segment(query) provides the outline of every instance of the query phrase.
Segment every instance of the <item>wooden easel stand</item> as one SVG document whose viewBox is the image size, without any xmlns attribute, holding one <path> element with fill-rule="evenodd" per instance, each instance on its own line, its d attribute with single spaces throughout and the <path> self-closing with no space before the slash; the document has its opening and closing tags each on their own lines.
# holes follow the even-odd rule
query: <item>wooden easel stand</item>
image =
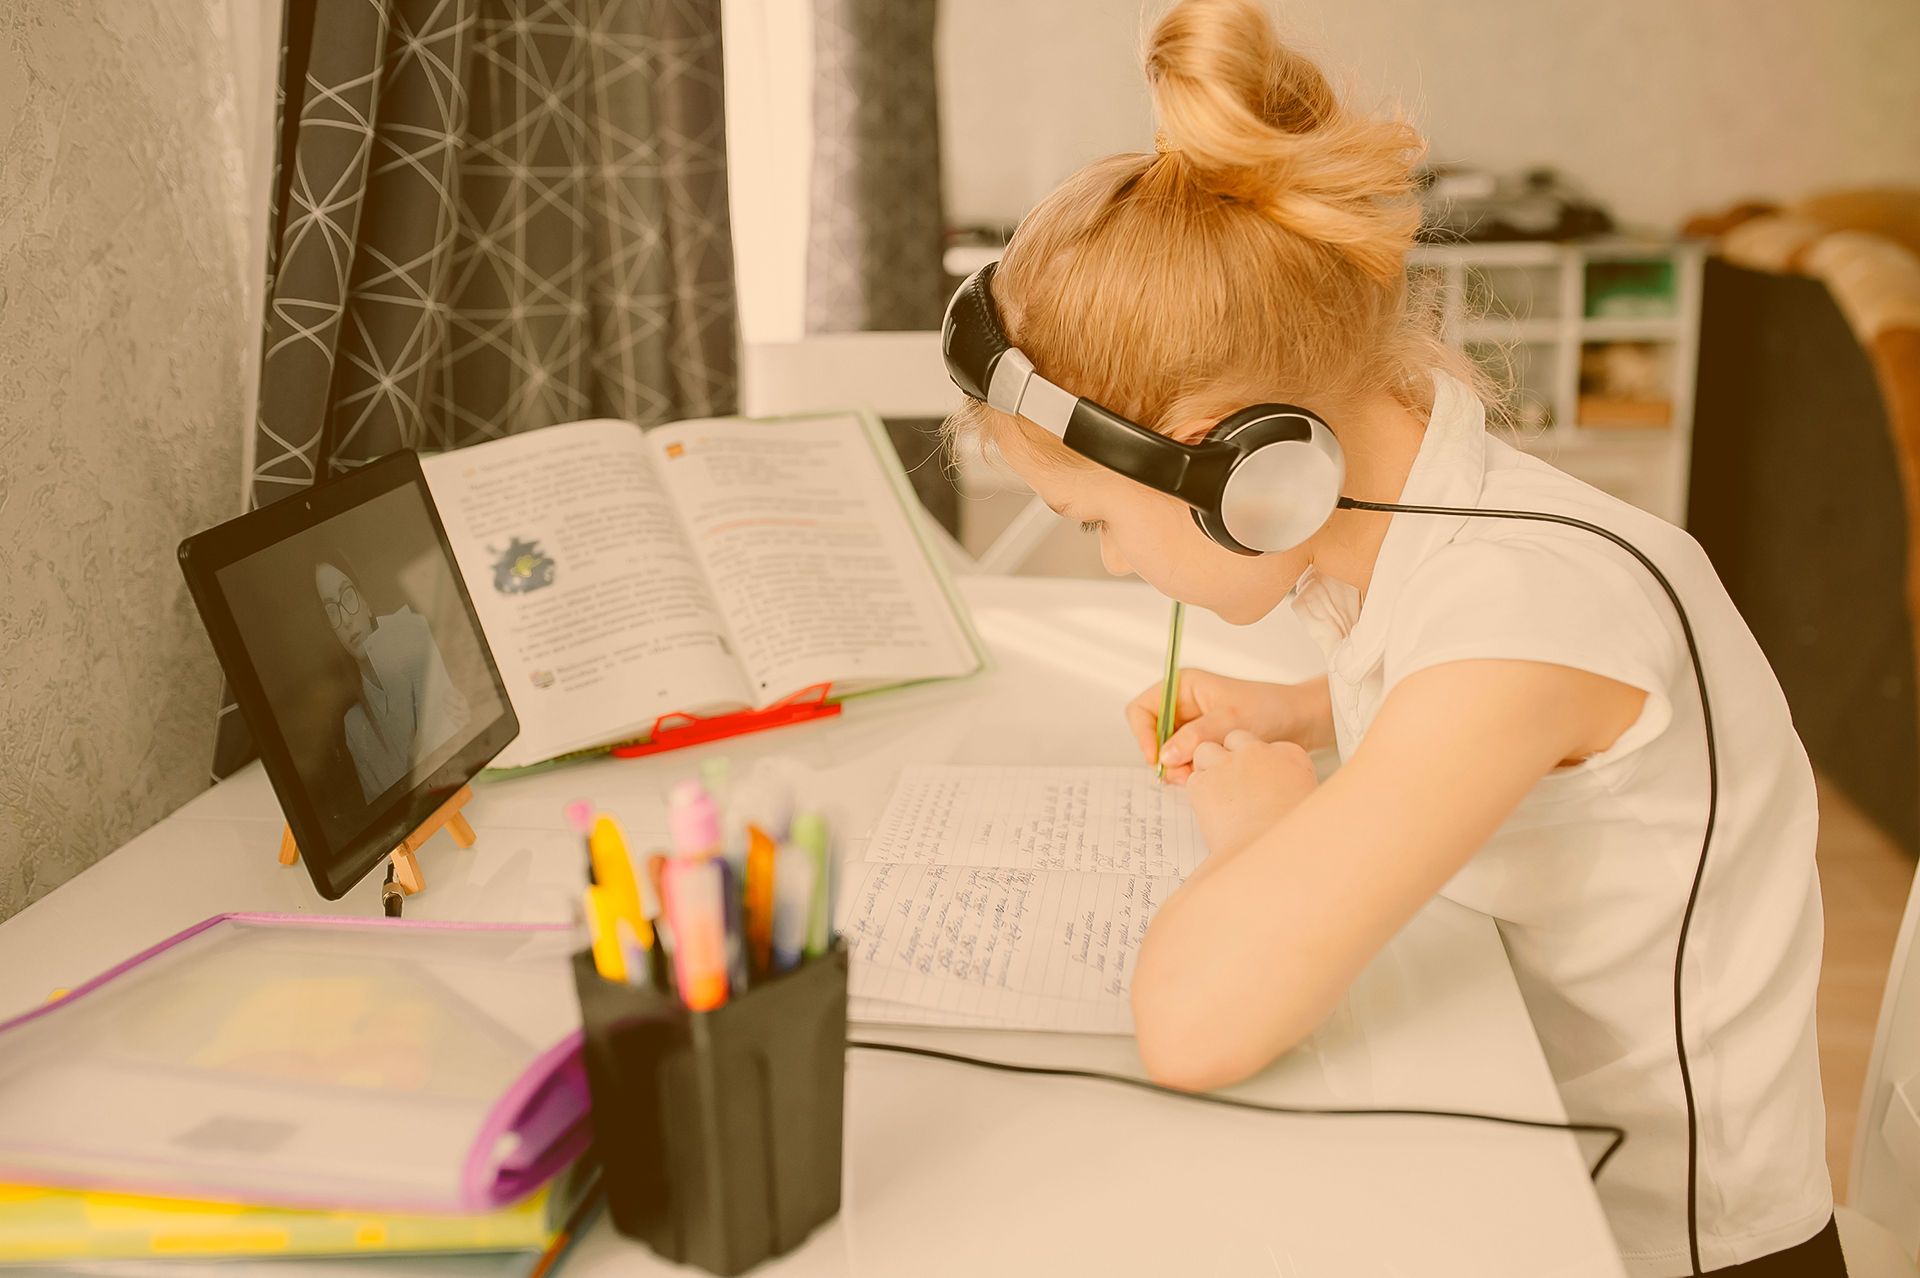
<svg viewBox="0 0 1920 1278">
<path fill-rule="evenodd" d="M 390 854 L 395 868 L 394 880 L 404 893 L 411 895 L 424 889 L 425 883 L 416 856 L 417 850 L 444 826 L 450 833 L 457 845 L 464 849 L 474 845 L 477 836 L 461 810 L 473 797 L 470 786 L 462 786 Z M 299 849 L 290 828 L 285 826 L 279 856 L 280 864 L 291 866 L 299 861 Z"/>
</svg>

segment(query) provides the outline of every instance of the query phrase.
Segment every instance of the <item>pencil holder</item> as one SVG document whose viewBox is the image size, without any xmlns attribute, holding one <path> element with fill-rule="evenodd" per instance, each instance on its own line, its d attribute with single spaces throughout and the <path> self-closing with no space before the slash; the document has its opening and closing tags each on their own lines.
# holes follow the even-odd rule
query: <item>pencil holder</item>
<svg viewBox="0 0 1920 1278">
<path fill-rule="evenodd" d="M 666 1258 L 723 1275 L 737 1275 L 762 1260 L 791 1250 L 840 1209 L 848 955 L 837 943 L 833 950 L 708 1012 L 693 1012 L 658 990 L 607 982 L 596 973 L 590 953 L 575 954 L 574 969 L 582 1014 L 595 1139 L 603 1164 L 608 1207 L 616 1228 Z"/>
</svg>

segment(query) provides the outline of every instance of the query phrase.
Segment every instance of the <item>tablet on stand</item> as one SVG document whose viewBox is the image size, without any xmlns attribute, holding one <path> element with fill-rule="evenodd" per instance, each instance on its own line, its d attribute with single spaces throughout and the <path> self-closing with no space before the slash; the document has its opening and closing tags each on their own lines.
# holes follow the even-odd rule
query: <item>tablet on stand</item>
<svg viewBox="0 0 1920 1278">
<path fill-rule="evenodd" d="M 470 780 L 519 733 L 519 725 L 415 454 L 404 450 L 184 540 L 178 551 L 183 573 L 286 818 L 280 860 L 304 863 L 321 897 L 336 901 L 384 860 L 388 861 L 387 913 L 402 896 L 425 887 L 416 850 L 444 824 L 463 848 L 475 839 L 460 809 L 471 797 Z"/>
</svg>

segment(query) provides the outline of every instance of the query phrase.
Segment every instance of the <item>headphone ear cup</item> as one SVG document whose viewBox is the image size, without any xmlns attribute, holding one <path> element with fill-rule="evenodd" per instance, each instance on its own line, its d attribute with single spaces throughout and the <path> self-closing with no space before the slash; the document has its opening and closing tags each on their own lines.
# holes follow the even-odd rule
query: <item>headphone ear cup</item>
<svg viewBox="0 0 1920 1278">
<path fill-rule="evenodd" d="M 1207 511 L 1194 507 L 1189 510 L 1197 527 L 1211 540 L 1234 553 L 1247 556 L 1257 556 L 1265 552 L 1242 545 L 1231 535 L 1218 511 Z"/>
<path fill-rule="evenodd" d="M 1196 522 L 1217 544 L 1241 554 L 1275 553 L 1299 546 L 1323 527 L 1337 505 L 1344 482 L 1344 454 L 1329 428 L 1314 414 L 1291 405 L 1263 404 L 1243 409 L 1222 421 L 1209 433 L 1208 440 L 1233 444 L 1241 453 L 1228 472 L 1217 511 L 1194 509 Z"/>
</svg>

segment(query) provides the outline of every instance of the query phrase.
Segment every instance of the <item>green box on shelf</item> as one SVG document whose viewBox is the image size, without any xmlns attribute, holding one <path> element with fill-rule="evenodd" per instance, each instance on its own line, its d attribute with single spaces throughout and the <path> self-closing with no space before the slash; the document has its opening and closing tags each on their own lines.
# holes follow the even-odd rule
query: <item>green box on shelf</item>
<svg viewBox="0 0 1920 1278">
<path fill-rule="evenodd" d="M 1588 261 L 1585 266 L 1584 315 L 1588 318 L 1613 319 L 1671 318 L 1677 313 L 1673 264 L 1669 259 L 1603 259 Z"/>
</svg>

